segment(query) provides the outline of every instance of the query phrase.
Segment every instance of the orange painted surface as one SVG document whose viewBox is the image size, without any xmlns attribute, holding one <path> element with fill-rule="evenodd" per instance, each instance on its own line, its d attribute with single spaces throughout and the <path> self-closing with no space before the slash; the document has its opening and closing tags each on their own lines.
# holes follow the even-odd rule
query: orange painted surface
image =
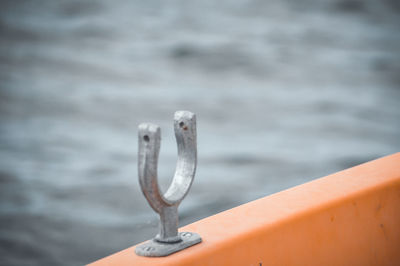
<svg viewBox="0 0 400 266">
<path fill-rule="evenodd" d="M 203 242 L 187 249 L 163 258 L 148 258 L 137 256 L 132 247 L 90 264 L 94 266 L 109 265 L 254 265 L 363 265 L 400 265 L 400 152 L 396 154 L 366 163 L 269 196 L 212 216 L 184 227 L 179 230 L 197 232 L 202 236 Z"/>
</svg>

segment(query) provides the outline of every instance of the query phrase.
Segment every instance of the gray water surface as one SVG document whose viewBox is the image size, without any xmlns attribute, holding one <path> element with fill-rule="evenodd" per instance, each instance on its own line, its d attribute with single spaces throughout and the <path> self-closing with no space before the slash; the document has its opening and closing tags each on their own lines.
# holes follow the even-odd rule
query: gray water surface
<svg viewBox="0 0 400 266">
<path fill-rule="evenodd" d="M 400 140 L 400 7 L 397 1 L 368 1 L 346 0 L 320 1 L 104 1 L 1 1 L 0 17 L 0 265 L 77 265 L 87 263 L 153 237 L 157 230 L 157 217 L 141 194 L 137 178 L 137 125 L 147 121 L 161 125 L 163 138 L 160 157 L 159 174 L 164 190 L 174 174 L 176 151 L 172 120 L 175 110 L 191 110 L 198 115 L 198 171 L 191 191 L 180 207 L 180 224 L 184 225 L 235 206 L 364 162 L 399 151 Z"/>
</svg>

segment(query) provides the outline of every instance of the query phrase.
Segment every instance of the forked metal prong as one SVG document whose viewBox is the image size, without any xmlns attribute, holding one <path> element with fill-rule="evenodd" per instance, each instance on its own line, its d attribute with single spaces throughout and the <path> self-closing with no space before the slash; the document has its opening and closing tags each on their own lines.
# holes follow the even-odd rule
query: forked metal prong
<svg viewBox="0 0 400 266">
<path fill-rule="evenodd" d="M 168 189 L 164 195 L 160 191 L 158 183 L 157 169 L 161 140 L 161 131 L 159 126 L 149 123 L 144 123 L 139 125 L 139 137 L 138 168 L 139 182 L 143 193 L 150 205 L 160 216 L 160 223 L 159 232 L 153 240 L 137 247 L 136 254 L 144 256 L 165 256 L 198 243 L 202 241 L 198 234 L 191 233 L 191 237 L 182 237 L 183 232 L 178 234 L 178 207 L 180 203 L 187 194 L 193 182 L 195 174 L 197 162 L 196 121 L 196 115 L 188 111 L 176 111 L 174 118 L 174 127 L 178 150 L 178 161 L 173 179 Z"/>
</svg>

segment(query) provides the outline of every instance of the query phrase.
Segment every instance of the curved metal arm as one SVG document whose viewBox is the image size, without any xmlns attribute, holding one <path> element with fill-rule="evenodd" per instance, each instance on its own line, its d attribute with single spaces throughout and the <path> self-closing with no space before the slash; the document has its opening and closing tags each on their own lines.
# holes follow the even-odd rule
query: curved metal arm
<svg viewBox="0 0 400 266">
<path fill-rule="evenodd" d="M 156 238 L 157 241 L 170 243 L 171 242 L 177 242 L 182 241 L 178 235 L 178 214 L 177 210 L 178 206 L 188 192 L 192 184 L 195 174 L 197 162 L 196 123 L 196 118 L 193 113 L 186 111 L 176 111 L 174 118 L 174 126 L 178 149 L 178 159 L 175 174 L 171 184 L 164 195 L 161 194 L 158 183 L 157 171 L 158 159 L 161 141 L 161 131 L 159 126 L 149 123 L 144 123 L 139 126 L 139 139 L 138 170 L 140 186 L 144 195 L 153 209 L 160 214 L 160 231 Z"/>
</svg>

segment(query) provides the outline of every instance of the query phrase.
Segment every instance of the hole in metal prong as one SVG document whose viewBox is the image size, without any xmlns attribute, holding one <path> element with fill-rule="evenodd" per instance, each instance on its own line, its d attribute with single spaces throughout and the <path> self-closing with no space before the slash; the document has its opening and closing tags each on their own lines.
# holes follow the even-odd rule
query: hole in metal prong
<svg viewBox="0 0 400 266">
<path fill-rule="evenodd" d="M 184 128 L 182 129 L 186 131 L 188 129 L 188 125 L 187 127 L 183 121 L 179 123 L 179 126 L 182 128 Z"/>
<path fill-rule="evenodd" d="M 145 135 L 144 134 L 143 139 L 145 142 L 149 142 L 150 139 L 148 135 Z"/>
</svg>

